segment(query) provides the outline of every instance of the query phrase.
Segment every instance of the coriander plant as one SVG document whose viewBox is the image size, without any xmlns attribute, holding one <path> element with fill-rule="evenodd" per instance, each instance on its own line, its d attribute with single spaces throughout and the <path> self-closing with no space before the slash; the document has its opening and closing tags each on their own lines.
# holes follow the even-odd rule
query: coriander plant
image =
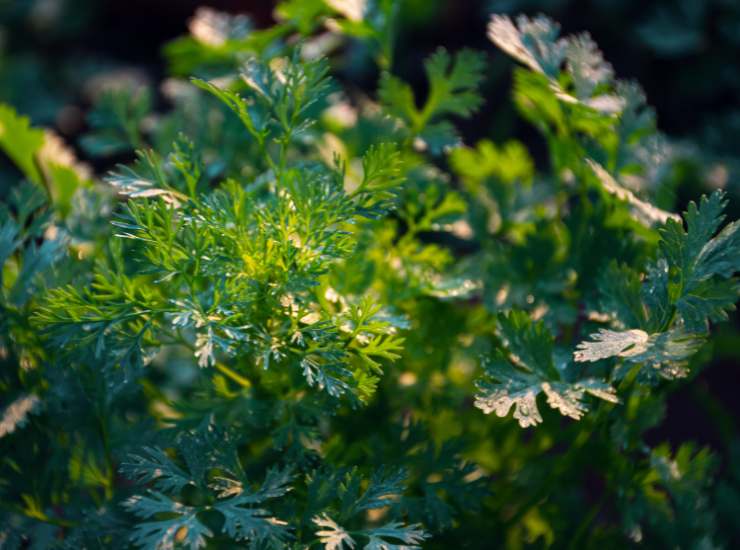
<svg viewBox="0 0 740 550">
<path fill-rule="evenodd" d="M 201 8 L 190 22 L 190 32 L 164 49 L 171 76 L 160 88 L 170 107 L 154 112 L 153 89 L 118 84 L 107 88 L 89 114 L 88 132 L 77 145 L 96 166 L 129 157 L 106 174 L 96 173 L 51 131 L 34 127 L 9 105 L 0 105 L 0 147 L 18 175 L 0 210 L 0 450 L 0 548 L 213 548 L 365 550 L 514 547 L 720 547 L 732 544 L 722 511 L 740 508 L 739 472 L 721 474 L 715 454 L 691 444 L 650 446 L 645 433 L 661 423 L 675 379 L 694 377 L 709 354 L 713 326 L 726 320 L 740 293 L 740 224 L 724 220 L 728 196 L 719 189 L 673 213 L 675 176 L 683 154 L 657 131 L 655 116 L 638 84 L 617 79 L 589 34 L 561 37 L 558 25 L 546 17 L 490 17 L 488 52 L 438 50 L 425 60 L 426 90 L 415 89 L 394 71 L 396 1 L 288 0 L 278 4 L 275 27 L 256 30 L 248 18 Z M 464 143 L 455 125 L 482 108 L 489 55 L 513 57 L 513 103 L 542 136 L 547 160 L 537 163 L 520 141 Z M 359 90 L 342 78 L 341 51 L 357 44 L 378 71 L 377 89 Z"/>
</svg>

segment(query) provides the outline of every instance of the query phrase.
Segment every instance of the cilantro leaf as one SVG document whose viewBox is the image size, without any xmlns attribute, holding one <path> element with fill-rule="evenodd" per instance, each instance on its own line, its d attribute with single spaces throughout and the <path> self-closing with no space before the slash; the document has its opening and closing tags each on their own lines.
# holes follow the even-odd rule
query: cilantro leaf
<svg viewBox="0 0 740 550">
<path fill-rule="evenodd" d="M 197 518 L 198 509 L 172 500 L 164 494 L 152 491 L 148 496 L 134 496 L 125 501 L 123 506 L 139 518 L 146 519 L 163 514 L 172 515 L 169 519 L 154 520 L 140 523 L 134 528 L 131 539 L 135 546 L 148 549 L 165 550 L 175 547 L 177 542 L 192 550 L 197 550 L 206 546 L 206 538 L 213 537 L 213 532 Z"/>
<path fill-rule="evenodd" d="M 494 355 L 484 360 L 485 377 L 476 382 L 479 391 L 476 397 L 475 405 L 487 414 L 494 412 L 500 417 L 506 416 L 513 405 L 514 409 L 513 416 L 523 428 L 537 425 L 543 421 L 536 402 L 538 394 L 544 393 L 548 404 L 565 415 L 578 421 L 589 408 L 583 399 L 587 394 L 612 402 L 617 402 L 615 390 L 606 382 L 591 378 L 571 382 L 563 378 L 555 366 L 553 358 L 553 338 L 542 322 L 533 323 L 525 312 L 513 311 L 508 315 L 499 315 L 499 328 L 505 351 L 497 350 Z"/>
<path fill-rule="evenodd" d="M 482 100 L 477 90 L 483 79 L 484 60 L 481 54 L 468 50 L 462 50 L 451 56 L 445 49 L 439 49 L 426 60 L 424 65 L 429 83 L 429 92 L 422 107 L 418 108 L 411 86 L 387 72 L 382 74 L 378 94 L 383 108 L 389 113 L 403 121 L 411 136 L 421 138 L 419 144 L 424 147 L 428 147 L 435 153 L 442 151 L 445 146 L 454 144 L 457 140 L 453 126 L 447 120 L 440 118 L 449 115 L 468 117 L 480 107 Z"/>
<path fill-rule="evenodd" d="M 121 463 L 120 472 L 128 478 L 140 484 L 151 483 L 159 490 L 168 493 L 177 493 L 186 486 L 194 483 L 190 475 L 182 469 L 169 458 L 163 450 L 153 447 L 143 447 L 139 453 L 129 455 L 127 461 Z"/>
<path fill-rule="evenodd" d="M 736 222 L 730 223 L 718 235 L 714 235 L 724 219 L 723 211 L 726 203 L 723 191 L 716 191 L 709 197 L 704 197 L 699 206 L 692 202 L 684 214 L 686 231 L 680 222 L 670 220 L 661 232 L 660 251 L 668 270 L 667 300 L 675 306 L 687 330 L 694 332 L 706 332 L 708 320 L 720 320 L 726 317 L 726 311 L 734 308 L 734 304 L 740 294 L 737 279 L 732 276 L 740 269 L 740 224 Z"/>
<path fill-rule="evenodd" d="M 364 550 L 406 550 L 421 549 L 420 545 L 428 536 L 419 525 L 413 525 L 405 526 L 402 524 L 395 522 L 366 531 L 369 540 Z"/>
</svg>

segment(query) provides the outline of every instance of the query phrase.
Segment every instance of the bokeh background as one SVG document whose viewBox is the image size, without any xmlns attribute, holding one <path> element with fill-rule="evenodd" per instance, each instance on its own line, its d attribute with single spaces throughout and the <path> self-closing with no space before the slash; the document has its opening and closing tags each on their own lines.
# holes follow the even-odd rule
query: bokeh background
<svg viewBox="0 0 740 550">
<path fill-rule="evenodd" d="M 702 167 L 677 190 L 678 208 L 709 188 L 723 185 L 731 195 L 731 218 L 740 217 L 740 0 L 403 0 L 393 71 L 424 92 L 423 59 L 440 45 L 453 51 L 466 46 L 487 52 L 491 69 L 484 85 L 485 109 L 472 120 L 461 125 L 464 142 L 471 143 L 484 136 L 496 141 L 515 136 L 525 142 L 539 163 L 546 164 L 544 143 L 536 132 L 516 116 L 510 98 L 511 61 L 486 40 L 485 29 L 490 13 L 544 13 L 560 22 L 565 33 L 589 31 L 621 78 L 639 81 L 657 112 L 660 129 L 679 145 L 693 151 Z M 248 14 L 258 28 L 272 24 L 274 1 L 261 0 L 0 0 L 0 101 L 8 102 L 38 125 L 53 127 L 74 147 L 87 128 L 86 113 L 92 103 L 90 90 L 99 74 L 121 72 L 155 87 L 168 73 L 161 51 L 166 43 L 187 32 L 187 22 L 198 6 L 205 5 L 229 12 Z M 668 439 L 676 443 L 690 439 L 727 452 L 736 447 L 740 378 L 740 325 L 736 314 L 731 323 L 718 327 L 710 365 L 696 377 L 682 382 L 669 400 L 666 422 L 650 436 L 655 442 Z M 370 63 L 347 64 L 341 76 L 358 89 L 375 90 L 378 72 Z M 162 95 L 154 98 L 158 109 L 168 109 Z M 101 172 L 109 167 L 87 158 Z M 85 160 L 85 151 L 78 148 L 78 154 Z M 112 158 L 111 163 L 128 159 Z"/>
</svg>

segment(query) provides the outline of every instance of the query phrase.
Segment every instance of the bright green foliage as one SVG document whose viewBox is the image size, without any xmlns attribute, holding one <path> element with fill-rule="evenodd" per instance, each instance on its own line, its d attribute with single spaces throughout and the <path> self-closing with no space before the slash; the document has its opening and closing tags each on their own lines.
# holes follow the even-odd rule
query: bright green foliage
<svg viewBox="0 0 740 550">
<path fill-rule="evenodd" d="M 88 168 L 79 164 L 60 138 L 53 133 L 30 127 L 28 119 L 19 115 L 7 105 L 0 105 L 0 147 L 22 173 L 27 180 L 46 190 L 50 199 L 59 210 L 62 217 L 67 217 L 72 207 L 72 199 L 78 188 L 88 186 Z"/>
<path fill-rule="evenodd" d="M 36 183 L 41 183 L 41 175 L 34 156 L 42 146 L 44 141 L 44 135 L 42 130 L 34 129 L 29 126 L 29 120 L 24 117 L 18 116 L 12 108 L 3 104 L 0 108 L 0 146 L 3 150 L 18 167 L 28 179 Z"/>
<path fill-rule="evenodd" d="M 479 52 L 438 50 L 425 60 L 428 95 L 420 102 L 409 83 L 390 73 L 397 3 L 313 0 L 280 2 L 274 28 L 256 30 L 247 18 L 200 9 L 190 23 L 190 34 L 167 46 L 170 72 L 193 80 L 167 80 L 161 89 L 173 107 L 151 121 L 151 91 L 122 89 L 101 96 L 89 117 L 90 131 L 80 144 L 98 162 L 135 149 L 137 154 L 97 179 L 47 132 L 32 128 L 8 106 L 0 106 L 0 146 L 18 179 L 0 209 L 0 547 L 4 548 L 286 549 L 379 550 L 512 547 L 698 547 L 731 546 L 733 511 L 740 510 L 737 475 L 716 483 L 718 456 L 691 446 L 650 445 L 676 378 L 697 375 L 714 339 L 713 325 L 726 320 L 740 294 L 739 222 L 723 223 L 729 196 L 717 190 L 679 216 L 671 212 L 678 152 L 655 129 L 655 118 L 636 84 L 620 82 L 588 34 L 564 38 L 550 19 L 493 17 L 488 34 L 494 43 L 524 66 L 515 69 L 513 102 L 544 137 L 549 166 L 541 167 L 520 142 L 463 144 L 453 122 L 480 109 L 486 58 Z M 348 83 L 337 53 L 346 44 L 364 47 L 379 68 L 378 89 L 359 92 Z"/>
<path fill-rule="evenodd" d="M 495 178 L 504 183 L 520 183 L 526 185 L 531 184 L 534 170 L 533 162 L 527 151 L 521 143 L 514 141 L 508 142 L 499 148 L 489 140 L 481 140 L 473 150 L 463 147 L 457 147 L 450 153 L 450 163 L 454 171 L 461 176 L 465 184 L 471 188 L 471 192 L 477 191 L 477 187 L 488 178 Z"/>
<path fill-rule="evenodd" d="M 142 156 L 143 167 L 110 176 L 110 183 L 133 198 L 162 197 L 156 202 L 130 202 L 126 212 L 112 223 L 121 231 L 116 235 L 133 241 L 130 251 L 149 266 L 142 275 L 126 275 L 119 246 L 112 264 L 99 269 L 93 290 L 80 295 L 73 287 L 55 290 L 39 318 L 57 328 L 58 341 L 63 346 L 74 326 L 87 325 L 88 339 L 94 341 L 97 359 L 119 339 L 125 345 L 109 358 L 114 364 L 125 356 L 137 367 L 144 364 L 149 340 L 173 339 L 190 347 L 200 367 L 214 367 L 219 356 L 236 357 L 249 353 L 265 371 L 273 364 L 286 361 L 299 367 L 308 382 L 336 396 L 349 392 L 362 399 L 380 367 L 373 357 L 396 358 L 402 340 L 391 333 L 393 325 L 376 316 L 380 310 L 367 300 L 335 307 L 324 298 L 328 288 L 320 281 L 333 262 L 346 256 L 354 243 L 351 228 L 361 217 L 369 204 L 378 203 L 375 193 L 386 192 L 388 171 L 367 174 L 378 184 L 363 186 L 351 196 L 345 193 L 341 170 L 309 163 L 278 173 L 285 190 L 274 195 L 259 187 L 248 190 L 230 180 L 213 192 L 189 197 L 168 186 L 160 159 L 151 153 Z M 141 286 L 146 280 L 156 282 L 156 286 Z"/>
</svg>

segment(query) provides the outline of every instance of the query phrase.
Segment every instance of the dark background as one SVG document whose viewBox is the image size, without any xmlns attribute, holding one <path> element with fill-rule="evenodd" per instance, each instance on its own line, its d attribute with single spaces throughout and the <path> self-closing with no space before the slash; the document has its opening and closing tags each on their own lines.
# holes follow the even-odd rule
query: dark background
<svg viewBox="0 0 740 550">
<path fill-rule="evenodd" d="M 740 121 L 727 119 L 740 117 L 738 94 L 740 90 L 740 0 L 655 0 L 646 2 L 629 0 L 405 0 L 402 12 L 401 32 L 397 43 L 396 70 L 413 81 L 421 78 L 421 60 L 439 45 L 455 50 L 461 47 L 472 47 L 488 51 L 492 57 L 503 58 L 485 38 L 485 29 L 489 13 L 545 13 L 558 21 L 566 34 L 584 31 L 590 32 L 621 78 L 639 80 L 658 113 L 661 128 L 673 136 L 696 138 L 711 130 L 706 124 L 740 126 Z M 163 44 L 187 31 L 187 21 L 198 6 L 205 5 L 233 13 L 248 13 L 259 28 L 271 25 L 275 1 L 266 0 L 0 0 L 0 5 L 11 40 L 6 48 L 32 49 L 52 59 L 73 56 L 83 62 L 97 58 L 142 67 L 155 76 L 163 74 L 164 69 L 159 52 Z M 34 22 L 33 4 L 57 4 L 65 6 L 67 19 L 49 30 Z M 497 76 L 489 90 L 505 98 L 508 93 L 507 83 Z"/>
<path fill-rule="evenodd" d="M 589 30 L 620 78 L 639 81 L 657 112 L 659 127 L 672 139 L 696 148 L 709 164 L 719 164 L 728 170 L 732 217 L 738 217 L 737 173 L 740 139 L 740 0 L 670 0 L 649 2 L 634 0 L 408 0 L 404 1 L 393 70 L 424 93 L 423 59 L 440 45 L 453 51 L 466 46 L 487 52 L 491 68 L 484 86 L 485 108 L 479 115 L 460 124 L 465 143 L 472 143 L 483 136 L 498 140 L 516 137 L 524 141 L 539 162 L 544 163 L 544 146 L 537 133 L 517 117 L 510 100 L 511 62 L 486 39 L 485 29 L 490 13 L 545 13 L 560 22 L 565 34 Z M 263 0 L 0 0 L 0 52 L 0 100 L 8 101 L 39 124 L 57 127 L 71 143 L 85 128 L 83 113 L 89 107 L 81 86 L 85 76 L 102 69 L 134 67 L 154 85 L 167 74 L 160 50 L 168 41 L 187 32 L 187 21 L 198 6 L 206 5 L 229 12 L 249 14 L 258 28 L 271 25 L 274 2 Z M 720 328 L 714 346 L 712 364 L 695 379 L 685 381 L 671 397 L 665 424 L 652 435 L 654 441 L 691 439 L 721 447 L 734 439 L 740 402 L 737 397 L 740 342 L 737 318 Z M 349 72 L 343 77 L 359 89 L 374 90 L 378 74 L 371 70 Z M 678 193 L 679 206 L 696 197 L 704 188 L 701 180 Z M 76 123 L 60 125 L 59 113 L 70 108 L 80 114 Z"/>
</svg>

